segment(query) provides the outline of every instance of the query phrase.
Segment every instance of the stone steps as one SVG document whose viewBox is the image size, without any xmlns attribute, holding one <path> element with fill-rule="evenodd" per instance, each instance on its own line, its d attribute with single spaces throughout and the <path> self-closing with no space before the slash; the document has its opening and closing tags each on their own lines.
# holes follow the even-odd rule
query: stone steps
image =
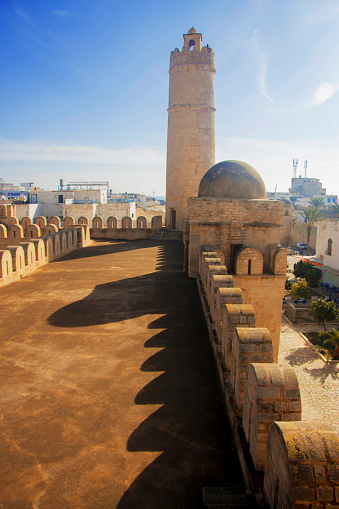
<svg viewBox="0 0 339 509">
<path fill-rule="evenodd" d="M 238 487 L 203 487 L 203 500 L 204 504 L 207 509 L 256 509 L 260 508 L 264 509 L 264 506 L 258 504 L 253 496 L 246 493 L 246 487 L 242 486 Z"/>
<path fill-rule="evenodd" d="M 158 230 L 157 230 L 155 234 L 150 237 L 151 240 L 161 240 L 165 241 L 170 240 L 178 240 L 182 241 L 182 233 L 181 231 L 171 230 L 166 229 L 168 228 L 163 228 Z"/>
</svg>

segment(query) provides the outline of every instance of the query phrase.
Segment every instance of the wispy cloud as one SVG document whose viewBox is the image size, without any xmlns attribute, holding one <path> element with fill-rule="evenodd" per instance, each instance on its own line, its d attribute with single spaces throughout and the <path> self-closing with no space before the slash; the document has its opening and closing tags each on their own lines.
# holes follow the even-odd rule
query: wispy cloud
<svg viewBox="0 0 339 509">
<path fill-rule="evenodd" d="M 65 10 L 53 10 L 52 13 L 53 14 L 57 16 L 62 18 L 69 17 L 73 16 L 73 13 L 69 11 Z"/>
<path fill-rule="evenodd" d="M 19 143 L 6 140 L 0 140 L 0 161 L 5 162 L 39 162 L 43 161 L 48 162 L 74 162 L 100 164 L 144 165 L 155 166 L 164 165 L 165 161 L 165 153 L 153 149 L 147 148 L 113 149 L 91 146 L 76 146 L 57 145 L 29 142 L 23 142 Z"/>
<path fill-rule="evenodd" d="M 257 69 L 256 82 L 257 80 L 257 87 L 260 94 L 272 103 L 274 102 L 273 98 L 268 94 L 267 89 L 267 73 L 269 58 L 269 52 L 263 48 L 262 42 L 262 38 L 258 29 L 256 29 L 251 35 L 248 40 L 249 45 L 250 44 L 252 53 L 254 57 Z"/>
<path fill-rule="evenodd" d="M 322 82 L 317 88 L 314 93 L 312 97 L 312 102 L 314 105 L 318 105 L 322 104 L 332 97 L 338 90 L 339 88 L 339 84 L 335 85 L 332 84 L 328 82 Z"/>
<path fill-rule="evenodd" d="M 36 28 L 36 26 L 33 20 L 29 14 L 22 9 L 14 8 L 15 13 L 22 19 L 27 23 Z"/>
</svg>

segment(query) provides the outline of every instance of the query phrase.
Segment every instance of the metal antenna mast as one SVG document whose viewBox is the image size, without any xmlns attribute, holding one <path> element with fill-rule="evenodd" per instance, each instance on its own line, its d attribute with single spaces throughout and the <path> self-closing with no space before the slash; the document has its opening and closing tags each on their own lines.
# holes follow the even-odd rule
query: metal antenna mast
<svg viewBox="0 0 339 509">
<path fill-rule="evenodd" d="M 298 159 L 293 159 L 293 178 L 296 178 L 297 172 L 298 163 Z"/>
<path fill-rule="evenodd" d="M 307 175 L 307 161 L 308 160 L 304 161 L 304 176 L 306 179 Z"/>
</svg>

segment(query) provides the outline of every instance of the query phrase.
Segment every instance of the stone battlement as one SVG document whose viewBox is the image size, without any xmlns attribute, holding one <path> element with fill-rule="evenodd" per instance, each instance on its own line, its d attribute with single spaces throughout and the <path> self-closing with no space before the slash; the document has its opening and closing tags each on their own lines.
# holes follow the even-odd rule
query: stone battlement
<svg viewBox="0 0 339 509">
<path fill-rule="evenodd" d="M 173 69 L 177 66 L 188 65 L 206 65 L 213 68 L 214 73 L 215 72 L 214 65 L 214 54 L 211 48 L 205 46 L 199 51 L 190 51 L 184 50 L 180 52 L 177 47 L 172 51 L 170 57 L 170 73 L 176 69 Z"/>
<path fill-rule="evenodd" d="M 320 508 L 339 507 L 339 438 L 328 423 L 302 421 L 302 404 L 297 375 L 291 365 L 279 365 L 274 362 L 274 345 L 270 331 L 262 326 L 258 327 L 255 310 L 251 304 L 253 300 L 237 286 L 238 282 L 232 275 L 218 275 L 222 264 L 217 251 L 203 245 L 199 262 L 198 286 L 209 331 L 223 393 L 234 434 L 235 441 L 246 484 L 259 500 L 265 499 L 271 509 L 291 509 L 295 507 L 316 509 Z M 251 457 L 250 463 L 247 454 Z"/>
</svg>

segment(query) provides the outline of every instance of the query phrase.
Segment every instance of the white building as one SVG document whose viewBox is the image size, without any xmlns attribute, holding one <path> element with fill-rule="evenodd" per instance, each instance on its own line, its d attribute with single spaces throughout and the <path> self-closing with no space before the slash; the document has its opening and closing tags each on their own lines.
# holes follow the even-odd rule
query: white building
<svg viewBox="0 0 339 509">
<path fill-rule="evenodd" d="M 339 220 L 335 219 L 323 219 L 318 221 L 317 226 L 317 236 L 316 255 L 316 259 L 323 264 L 322 269 L 323 274 L 322 277 L 322 282 L 339 287 Z"/>
<path fill-rule="evenodd" d="M 94 217 L 99 216 L 103 217 L 105 224 L 109 216 L 115 216 L 118 220 L 118 225 L 124 216 L 128 216 L 135 220 L 136 218 L 136 203 L 133 201 L 127 201 L 107 203 L 107 189 L 92 190 L 88 189 L 84 190 L 79 189 L 69 190 L 62 189 L 57 191 L 33 191 L 29 193 L 29 199 L 27 203 L 16 205 L 16 213 L 19 220 L 24 216 L 28 216 L 34 219 L 39 216 L 44 216 L 48 219 L 52 216 L 57 216 L 62 219 L 67 216 L 72 216 L 77 223 L 79 217 L 84 216 L 88 218 L 91 225 Z"/>
</svg>

